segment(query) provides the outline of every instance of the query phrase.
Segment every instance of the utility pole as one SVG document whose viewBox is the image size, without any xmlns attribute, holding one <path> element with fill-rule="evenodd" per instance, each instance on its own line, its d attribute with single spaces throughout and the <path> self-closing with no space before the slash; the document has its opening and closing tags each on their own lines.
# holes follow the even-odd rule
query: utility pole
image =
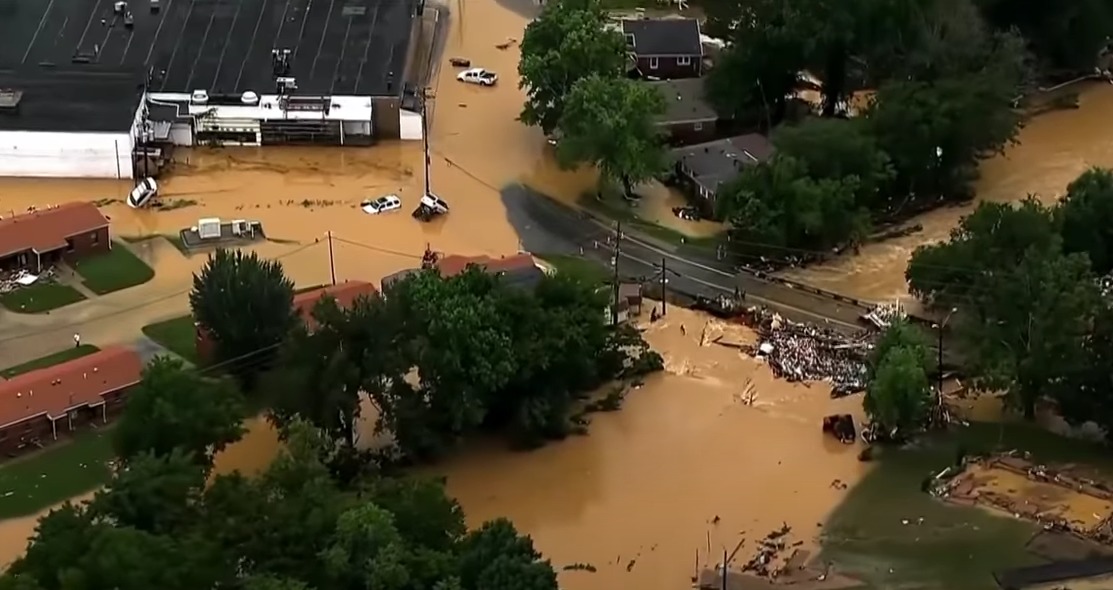
<svg viewBox="0 0 1113 590">
<path fill-rule="evenodd" d="M 424 160 L 424 195 L 431 195 L 430 174 L 430 152 L 428 134 L 428 125 L 427 120 L 428 116 L 427 107 L 427 102 L 428 96 L 427 89 L 423 88 L 421 95 L 421 110 Z"/>
<path fill-rule="evenodd" d="M 662 305 L 662 316 L 667 315 L 667 274 L 666 257 L 662 257 L 661 262 L 661 283 Z"/>
<path fill-rule="evenodd" d="M 941 322 L 938 326 L 938 347 L 937 370 L 937 383 L 939 399 L 941 400 L 942 398 L 944 382 L 943 371 L 944 347 L 944 324 Z"/>
<path fill-rule="evenodd" d="M 728 590 L 727 571 L 727 565 L 728 557 L 726 548 L 724 546 L 723 551 L 723 557 L 721 575 L 721 590 Z"/>
<path fill-rule="evenodd" d="M 333 240 L 332 232 L 328 231 L 327 235 L 328 241 L 329 262 L 330 266 L 331 282 L 332 285 L 336 285 L 336 276 L 334 259 Z"/>
<path fill-rule="evenodd" d="M 621 222 L 616 222 L 615 242 L 613 256 L 613 296 L 611 314 L 612 325 L 617 327 L 618 323 L 618 307 L 620 290 L 619 277 L 619 262 L 621 251 L 621 243 L 622 237 Z"/>
</svg>

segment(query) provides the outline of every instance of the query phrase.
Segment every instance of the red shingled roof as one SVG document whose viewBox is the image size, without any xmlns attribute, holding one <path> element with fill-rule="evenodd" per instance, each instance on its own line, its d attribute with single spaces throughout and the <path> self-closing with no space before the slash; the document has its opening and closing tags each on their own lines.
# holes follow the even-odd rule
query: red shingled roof
<svg viewBox="0 0 1113 590">
<path fill-rule="evenodd" d="M 104 349 L 95 353 L 63 363 L 22 374 L 0 383 L 0 429 L 43 415 L 53 419 L 64 417 L 71 409 L 83 406 L 100 404 L 104 394 L 137 384 L 140 380 L 143 364 L 137 353 L 125 347 L 118 346 Z"/>
<path fill-rule="evenodd" d="M 53 207 L 38 210 L 33 212 L 0 219 L 0 257 L 32 249 L 40 254 L 66 247 L 66 238 L 95 230 L 109 225 L 109 220 L 90 202 L 71 202 Z"/>
<path fill-rule="evenodd" d="M 371 283 L 363 281 L 346 281 L 346 282 L 307 291 L 296 295 L 293 300 L 294 311 L 303 318 L 311 330 L 315 327 L 315 321 L 311 318 L 311 313 L 318 301 L 326 295 L 331 295 L 342 310 L 348 308 L 360 297 L 371 297 L 378 292 L 377 288 Z"/>
<path fill-rule="evenodd" d="M 456 275 L 462 272 L 471 264 L 479 265 L 489 272 L 501 272 L 524 268 L 529 268 L 535 265 L 532 255 L 527 253 L 521 253 L 509 257 L 493 258 L 486 256 L 471 256 L 450 255 L 438 260 L 437 267 L 442 276 L 448 277 Z"/>
</svg>

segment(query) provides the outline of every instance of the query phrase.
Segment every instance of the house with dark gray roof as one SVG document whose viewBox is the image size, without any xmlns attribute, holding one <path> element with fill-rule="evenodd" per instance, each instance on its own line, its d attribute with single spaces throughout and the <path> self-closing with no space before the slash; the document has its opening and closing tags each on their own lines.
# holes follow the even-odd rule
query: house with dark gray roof
<svg viewBox="0 0 1113 590">
<path fill-rule="evenodd" d="M 666 136 L 671 144 L 678 146 L 710 141 L 718 137 L 719 115 L 704 98 L 704 80 L 699 78 L 646 82 L 644 83 L 656 89 L 663 97 L 666 105 L 664 113 L 656 119 L 656 123 Z"/>
<path fill-rule="evenodd" d="M 621 24 L 628 51 L 633 57 L 638 71 L 644 78 L 659 79 L 697 78 L 702 75 L 703 48 L 700 36 L 699 22 L 695 19 L 679 18 L 662 18 L 660 19 L 633 19 L 623 20 Z"/>
<path fill-rule="evenodd" d="M 675 173 L 680 182 L 709 209 L 714 210 L 715 197 L 721 185 L 733 179 L 747 167 L 757 165 L 766 161 L 774 154 L 774 148 L 767 138 L 758 134 L 747 134 L 675 149 L 672 153 L 675 164 Z"/>
</svg>

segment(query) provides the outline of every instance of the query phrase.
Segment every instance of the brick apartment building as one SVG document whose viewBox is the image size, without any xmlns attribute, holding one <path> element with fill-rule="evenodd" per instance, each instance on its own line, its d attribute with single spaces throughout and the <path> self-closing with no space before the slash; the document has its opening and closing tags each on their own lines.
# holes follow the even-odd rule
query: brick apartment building
<svg viewBox="0 0 1113 590">
<path fill-rule="evenodd" d="M 310 330 L 315 329 L 315 321 L 312 316 L 312 311 L 320 300 L 326 296 L 331 296 L 341 309 L 347 309 L 358 299 L 362 297 L 371 297 L 378 292 L 375 286 L 371 283 L 363 281 L 348 281 L 315 289 L 296 294 L 293 299 L 293 307 L 295 312 L 306 324 Z M 208 331 L 201 323 L 195 322 L 195 345 L 199 358 L 209 360 L 214 359 L 215 349 L 215 342 Z"/>
<path fill-rule="evenodd" d="M 111 347 L 74 360 L 22 374 L 0 383 L 0 452 L 9 457 L 48 445 L 86 426 L 106 423 L 122 409 L 129 389 L 140 383 L 143 362 L 137 353 L 125 347 Z"/>
<path fill-rule="evenodd" d="M 0 270 L 10 270 L 25 269 L 37 273 L 61 261 L 72 262 L 80 258 L 108 252 L 111 247 L 109 220 L 90 202 L 71 202 L 60 205 L 0 219 Z"/>
</svg>

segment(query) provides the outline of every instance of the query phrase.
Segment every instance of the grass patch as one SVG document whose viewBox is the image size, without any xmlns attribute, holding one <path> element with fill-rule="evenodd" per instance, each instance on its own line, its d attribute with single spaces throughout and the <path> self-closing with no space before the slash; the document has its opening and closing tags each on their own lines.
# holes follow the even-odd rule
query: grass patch
<svg viewBox="0 0 1113 590">
<path fill-rule="evenodd" d="M 109 428 L 79 433 L 72 440 L 60 443 L 24 457 L 20 457 L 0 465 L 0 519 L 20 517 L 33 514 L 65 500 L 87 492 L 107 483 L 110 478 L 110 470 L 107 463 L 114 458 Z"/>
<path fill-rule="evenodd" d="M 197 351 L 196 344 L 194 322 L 192 315 L 189 314 L 142 326 L 142 333 L 155 342 L 198 367 L 202 364 Z M 295 294 L 306 292 L 321 288 L 326 285 L 313 285 L 299 288 L 295 290 Z"/>
<path fill-rule="evenodd" d="M 610 276 L 606 269 L 598 263 L 576 255 L 554 254 L 541 254 L 537 256 L 542 260 L 552 265 L 558 273 L 574 276 L 592 284 L 600 284 L 609 280 Z"/>
<path fill-rule="evenodd" d="M 75 271 L 84 279 L 83 284 L 93 292 L 101 295 L 136 286 L 151 280 L 154 276 L 154 270 L 125 247 L 117 243 L 108 253 L 80 260 L 74 264 Z"/>
<path fill-rule="evenodd" d="M 47 281 L 37 283 L 24 287 L 20 287 L 8 293 L 0 294 L 0 305 L 9 310 L 20 313 L 42 313 L 63 307 L 86 299 L 84 295 L 72 287 L 54 282 Z"/>
<path fill-rule="evenodd" d="M 840 570 L 855 574 L 876 588 L 931 588 L 973 590 L 997 587 L 992 576 L 994 571 L 1040 563 L 1041 559 L 1026 552 L 1024 546 L 1040 528 L 1028 522 L 996 515 L 982 509 L 947 504 L 920 491 L 924 478 L 953 463 L 960 444 L 970 453 L 983 453 L 1014 448 L 1029 451 L 1035 460 L 1050 463 L 1084 463 L 1113 475 L 1113 459 L 1103 447 L 1061 437 L 1031 425 L 976 423 L 930 439 L 918 447 L 883 452 L 872 472 L 856 486 L 827 522 L 824 530 L 823 559 L 836 561 Z"/>
<path fill-rule="evenodd" d="M 196 347 L 194 324 L 191 314 L 143 326 L 141 330 L 145 336 L 191 363 L 199 366 L 200 361 Z"/>
<path fill-rule="evenodd" d="M 0 370 L 0 378 L 9 379 L 15 376 L 35 370 L 56 365 L 98 352 L 100 349 L 94 345 L 85 344 L 72 348 L 70 348 L 21 364 Z"/>
<path fill-rule="evenodd" d="M 713 248 L 720 243 L 720 238 L 716 236 L 698 237 L 687 236 L 681 232 L 644 219 L 638 216 L 635 209 L 627 205 L 621 197 L 604 191 L 604 196 L 601 200 L 597 198 L 594 192 L 583 193 L 578 201 L 581 206 L 596 212 L 612 220 L 620 221 L 635 230 L 665 242 L 676 245 L 693 245 Z"/>
</svg>

